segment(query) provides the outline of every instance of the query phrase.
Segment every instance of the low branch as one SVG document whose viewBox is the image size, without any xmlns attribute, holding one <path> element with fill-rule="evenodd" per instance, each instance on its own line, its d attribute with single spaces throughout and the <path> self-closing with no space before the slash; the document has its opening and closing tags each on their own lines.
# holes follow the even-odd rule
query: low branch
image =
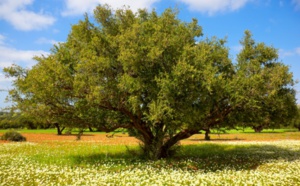
<svg viewBox="0 0 300 186">
<path fill-rule="evenodd" d="M 163 146 L 163 148 L 168 149 L 180 141 L 180 140 L 188 138 L 193 135 L 198 133 L 199 130 L 187 129 L 185 130 L 180 132 L 176 134 L 176 135 L 172 137 L 168 140 L 167 141 Z"/>
</svg>

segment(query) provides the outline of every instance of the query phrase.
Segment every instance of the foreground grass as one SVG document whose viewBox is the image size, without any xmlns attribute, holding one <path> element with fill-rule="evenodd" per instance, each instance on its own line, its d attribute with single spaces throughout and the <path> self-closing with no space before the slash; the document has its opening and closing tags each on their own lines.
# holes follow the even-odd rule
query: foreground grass
<svg viewBox="0 0 300 186">
<path fill-rule="evenodd" d="M 296 185 L 300 183 L 300 145 L 299 141 L 290 141 L 262 142 L 249 142 L 203 143 L 196 145 L 186 145 L 182 147 L 174 158 L 155 162 L 151 161 L 146 161 L 127 151 L 127 147 L 132 151 L 137 152 L 137 146 L 112 145 L 106 146 L 91 142 L 56 142 L 34 143 L 29 142 L 23 143 L 8 143 L 0 145 L 0 185 Z"/>
</svg>

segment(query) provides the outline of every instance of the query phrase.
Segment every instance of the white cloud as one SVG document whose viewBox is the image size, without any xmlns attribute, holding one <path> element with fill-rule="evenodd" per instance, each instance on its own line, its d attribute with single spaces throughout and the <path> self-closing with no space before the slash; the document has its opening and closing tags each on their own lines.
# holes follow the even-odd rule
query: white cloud
<svg viewBox="0 0 300 186">
<path fill-rule="evenodd" d="M 0 45 L 4 44 L 5 36 L 4 36 L 0 34 Z"/>
<path fill-rule="evenodd" d="M 54 40 L 45 38 L 43 37 L 39 38 L 36 42 L 36 43 L 41 44 L 49 44 L 54 45 L 59 43 L 59 41 Z"/>
<path fill-rule="evenodd" d="M 207 14 L 211 16 L 219 12 L 223 12 L 234 11 L 239 9 L 246 5 L 247 3 L 251 1 L 252 0 L 178 0 L 188 5 L 189 9 L 193 10 L 194 11 L 198 11 Z"/>
<path fill-rule="evenodd" d="M 97 5 L 102 4 L 106 4 L 110 5 L 113 9 L 120 8 L 125 5 L 126 6 L 130 6 L 131 10 L 136 10 L 140 8 L 151 8 L 154 3 L 159 1 L 161 0 L 140 0 L 136 1 L 130 0 L 113 0 L 115 1 L 109 0 L 65 0 L 66 8 L 66 10 L 62 12 L 62 15 L 65 16 L 77 15 L 81 15 L 86 12 L 90 13 L 91 12 L 92 12 Z"/>
<path fill-rule="evenodd" d="M 26 31 L 33 30 L 39 30 L 47 27 L 51 25 L 55 22 L 55 18 L 51 16 L 42 14 L 43 13 L 36 13 L 32 11 L 26 10 L 27 6 L 32 4 L 34 0 L 1 0 L 0 3 L 0 19 L 2 19 L 8 22 L 12 25 L 13 25 L 15 29 Z"/>
<path fill-rule="evenodd" d="M 294 4 L 296 9 L 296 10 L 300 10 L 300 0 L 292 0 L 292 4 Z"/>
<path fill-rule="evenodd" d="M 243 46 L 241 45 L 235 45 L 237 46 L 233 46 L 232 48 L 234 52 L 239 53 L 243 48 Z"/>
<path fill-rule="evenodd" d="M 2 73 L 0 73 L 0 83 L 5 82 L 11 81 L 9 80 L 11 79 L 12 81 L 13 78 L 6 78 L 4 74 Z M 0 89 L 1 89 L 1 88 L 0 87 Z"/>
<path fill-rule="evenodd" d="M 296 54 L 300 56 L 300 47 L 299 47 L 295 49 Z"/>
<path fill-rule="evenodd" d="M 289 56 L 293 56 L 294 54 L 294 53 L 290 51 L 280 50 L 279 52 L 279 56 L 282 58 L 289 57 Z"/>
<path fill-rule="evenodd" d="M 35 56 L 42 55 L 47 55 L 50 53 L 42 50 L 19 50 L 11 47 L 4 44 L 6 39 L 5 37 L 0 34 L 0 69 L 4 67 L 10 66 L 13 64 L 15 64 L 20 65 L 24 67 L 30 67 L 35 64 L 35 62 L 32 58 Z"/>
<path fill-rule="evenodd" d="M 287 50 L 281 49 L 279 51 L 279 56 L 282 58 L 294 56 L 298 56 L 296 55 L 300 56 L 300 47 L 298 47 L 296 48 L 291 50 Z"/>
<path fill-rule="evenodd" d="M 55 34 L 59 33 L 61 31 L 57 29 L 53 29 L 52 32 Z"/>
<path fill-rule="evenodd" d="M 6 76 L 2 73 L 0 73 L 0 111 L 3 107 L 4 108 L 8 106 L 11 106 L 12 104 L 11 102 L 7 102 L 6 99 L 7 95 L 8 97 L 8 92 L 12 87 L 12 82 L 14 79 L 15 78 L 10 78 L 4 77 Z"/>
<path fill-rule="evenodd" d="M 5 76 L 5 75 L 1 73 L 0 74 L 0 91 L 7 90 L 11 87 L 11 82 L 16 78 L 6 77 Z"/>
<path fill-rule="evenodd" d="M 32 58 L 35 56 L 40 55 L 46 55 L 49 53 L 41 50 L 19 50 L 12 48 L 4 46 L 0 46 L 0 68 L 6 67 L 11 65 L 15 63 L 16 64 L 21 65 L 25 67 L 30 67 L 35 64 L 35 62 Z"/>
<path fill-rule="evenodd" d="M 5 98 L 7 95 L 7 90 L 11 88 L 11 84 L 14 79 L 15 78 L 6 78 L 4 74 L 2 73 L 1 73 L 3 68 L 6 67 L 13 65 L 11 64 L 16 64 L 26 68 L 33 66 L 36 62 L 32 59 L 34 56 L 45 55 L 45 56 L 49 54 L 48 52 L 40 50 L 19 50 L 5 45 L 5 42 L 6 38 L 2 35 L 0 33 L 0 108 L 6 106 L 10 105 L 9 103 L 5 104 L 4 102 Z"/>
<path fill-rule="evenodd" d="M 9 105 L 8 102 L 6 105 L 4 102 L 5 98 L 7 95 L 7 90 L 11 88 L 11 84 L 14 79 L 15 78 L 6 78 L 4 74 L 2 73 L 1 73 L 3 68 L 6 67 L 13 65 L 11 64 L 16 64 L 26 68 L 32 67 L 36 62 L 32 59 L 34 56 L 38 56 L 43 55 L 47 56 L 49 53 L 45 51 L 41 50 L 19 50 L 6 45 L 5 42 L 6 38 L 2 35 L 0 33 L 0 108 Z"/>
</svg>

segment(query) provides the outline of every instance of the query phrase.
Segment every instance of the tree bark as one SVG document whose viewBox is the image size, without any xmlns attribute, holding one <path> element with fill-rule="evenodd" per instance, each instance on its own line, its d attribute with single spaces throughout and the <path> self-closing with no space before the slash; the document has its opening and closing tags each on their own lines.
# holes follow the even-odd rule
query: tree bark
<svg viewBox="0 0 300 186">
<path fill-rule="evenodd" d="M 209 137 L 210 130 L 208 129 L 203 130 L 205 131 L 205 138 L 204 139 L 208 141 L 210 140 L 210 135 Z"/>
<path fill-rule="evenodd" d="M 252 128 L 254 129 L 255 133 L 259 133 L 263 130 L 263 126 L 259 125 L 261 126 L 253 126 Z"/>
<path fill-rule="evenodd" d="M 60 128 L 60 127 L 58 123 L 54 123 L 55 128 L 56 126 L 57 131 L 57 135 L 62 135 L 62 133 L 65 128 L 65 127 Z"/>
<path fill-rule="evenodd" d="M 154 137 L 156 138 L 149 141 L 151 141 L 150 143 L 146 142 L 144 142 L 144 146 L 142 147 L 144 151 L 144 155 L 149 159 L 156 160 L 169 157 L 173 155 L 176 150 L 176 145 L 180 140 L 188 138 L 198 132 L 198 130 L 185 130 L 178 133 L 174 136 L 170 138 L 167 140 L 165 140 L 165 135 L 157 136 Z"/>
</svg>

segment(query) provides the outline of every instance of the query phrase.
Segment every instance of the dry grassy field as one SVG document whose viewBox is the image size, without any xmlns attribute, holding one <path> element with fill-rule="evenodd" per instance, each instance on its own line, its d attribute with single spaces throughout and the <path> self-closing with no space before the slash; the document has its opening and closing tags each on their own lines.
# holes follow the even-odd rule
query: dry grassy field
<svg viewBox="0 0 300 186">
<path fill-rule="evenodd" d="M 225 134 L 211 134 L 211 141 L 214 142 L 243 141 L 265 141 L 288 140 L 300 140 L 300 132 L 283 132 L 281 133 L 247 133 Z M 140 143 L 136 138 L 128 136 L 127 134 L 118 133 L 114 135 L 108 134 L 110 135 L 97 133 L 95 134 L 83 134 L 81 137 L 81 141 L 92 142 L 96 142 L 105 145 L 134 145 Z M 61 141 L 76 141 L 77 137 L 75 134 L 71 135 L 67 135 L 65 134 L 61 135 L 40 133 L 24 133 L 20 132 L 26 137 L 28 142 L 42 143 L 46 142 Z M 201 142 L 208 142 L 204 140 L 204 134 L 196 134 L 189 138 L 181 141 L 181 144 L 185 145 L 190 144 L 198 144 Z M 4 141 L 0 141 L 0 143 L 8 143 Z M 0 134 L 1 137 L 1 131 Z"/>
</svg>

